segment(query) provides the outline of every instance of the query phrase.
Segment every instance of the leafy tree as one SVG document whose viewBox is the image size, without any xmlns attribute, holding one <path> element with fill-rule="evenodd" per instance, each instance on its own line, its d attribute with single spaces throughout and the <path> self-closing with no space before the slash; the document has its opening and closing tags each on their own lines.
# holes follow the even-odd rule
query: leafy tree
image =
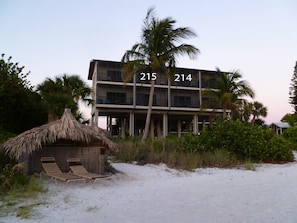
<svg viewBox="0 0 297 223">
<path fill-rule="evenodd" d="M 191 45 L 179 43 L 183 40 L 197 35 L 189 28 L 185 27 L 175 28 L 176 21 L 169 17 L 162 19 L 158 19 L 153 15 L 154 9 L 150 8 L 147 13 L 142 30 L 141 42 L 133 45 L 131 50 L 127 50 L 122 59 L 122 62 L 125 63 L 123 67 L 123 74 L 126 81 L 132 78 L 135 73 L 146 71 L 147 72 L 165 75 L 168 77 L 172 77 L 174 73 L 174 69 L 177 62 L 177 57 L 181 55 L 187 55 L 192 59 L 199 53 L 198 49 Z M 144 133 L 142 139 L 142 143 L 148 137 L 150 121 L 151 116 L 153 99 L 155 80 L 152 79 L 149 97 L 148 109 L 147 113 Z"/>
<path fill-rule="evenodd" d="M 236 112 L 237 108 L 238 107 L 236 103 L 240 100 L 242 100 L 242 97 L 246 96 L 250 96 L 252 99 L 254 96 L 254 92 L 246 81 L 242 80 L 241 81 L 242 76 L 239 72 L 235 70 L 235 71 L 227 73 L 228 72 L 223 72 L 218 68 L 217 67 L 217 71 L 220 75 L 216 82 L 216 91 L 210 90 L 205 91 L 206 94 L 208 94 L 213 97 L 214 102 L 212 101 L 211 103 L 221 104 L 223 111 L 223 118 L 225 118 L 227 109 L 230 109 L 233 113 Z"/>
<path fill-rule="evenodd" d="M 33 91 L 33 87 L 27 79 L 29 73 L 23 73 L 24 66 L 19 66 L 18 63 L 12 63 L 12 57 L 9 57 L 6 61 L 4 53 L 3 55 L 2 53 L 0 61 L 0 127 L 12 133 L 20 133 L 26 130 L 45 123 L 46 121 L 46 114 L 41 102 L 41 97 L 37 93 Z"/>
<path fill-rule="evenodd" d="M 37 89 L 41 96 L 47 109 L 48 113 L 48 122 L 59 119 L 63 112 L 65 108 L 71 108 L 73 115 L 81 117 L 81 114 L 78 113 L 78 105 L 79 99 L 89 104 L 93 101 L 89 97 L 91 93 L 91 88 L 87 86 L 87 84 L 77 75 L 73 75 L 69 76 L 65 74 L 60 77 L 56 77 L 54 80 L 49 78 L 46 79 L 42 84 L 38 85 Z"/>
<path fill-rule="evenodd" d="M 293 113 L 295 114 L 287 114 L 283 117 L 282 117 L 281 121 L 283 121 L 288 122 L 288 123 L 291 127 L 296 126 L 297 120 L 297 113 Z"/>
<path fill-rule="evenodd" d="M 297 60 L 295 66 L 293 76 L 291 80 L 291 84 L 289 90 L 289 103 L 293 106 L 294 110 L 294 113 L 297 114 Z"/>
</svg>

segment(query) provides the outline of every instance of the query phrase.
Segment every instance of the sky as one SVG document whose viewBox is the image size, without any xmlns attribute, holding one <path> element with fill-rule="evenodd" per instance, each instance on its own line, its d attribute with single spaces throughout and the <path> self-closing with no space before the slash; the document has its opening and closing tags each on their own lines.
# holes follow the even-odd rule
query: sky
<svg viewBox="0 0 297 223">
<path fill-rule="evenodd" d="M 168 0 L 159 1 L 153 0 L 128 0 L 122 1 L 110 0 L 106 1 L 92 0 L 81 1 L 77 0 L 0 0 L 0 54 L 4 53 L 7 57 L 12 56 L 12 61 L 16 62 L 25 67 L 24 72 L 30 72 L 28 78 L 35 87 L 47 78 L 53 78 L 62 74 L 77 74 L 91 86 L 91 81 L 87 80 L 89 65 L 92 59 L 120 61 L 125 51 L 131 48 L 133 44 L 140 41 L 141 28 L 147 11 L 150 7 L 154 7 L 156 16 L 160 18 L 171 17 L 177 21 L 176 27 L 189 27 L 195 31 L 197 37 L 183 41 L 197 47 L 201 53 L 195 60 L 191 60 L 187 57 L 179 57 L 177 67 L 211 70 L 218 68 L 225 71 L 238 70 L 253 89 L 256 95 L 251 101 L 258 101 L 268 108 L 268 114 L 265 120 L 267 124 L 280 121 L 285 114 L 294 112 L 289 102 L 289 89 L 297 57 L 297 0 L 291 0 L 190 0 L 186 1 Z M 85 116 L 90 116 L 90 109 L 84 109 Z"/>
</svg>

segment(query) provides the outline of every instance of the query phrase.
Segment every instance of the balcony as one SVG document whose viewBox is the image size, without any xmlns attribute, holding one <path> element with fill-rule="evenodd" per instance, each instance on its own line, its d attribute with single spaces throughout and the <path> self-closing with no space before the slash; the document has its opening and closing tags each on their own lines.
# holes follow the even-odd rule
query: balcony
<svg viewBox="0 0 297 223">
<path fill-rule="evenodd" d="M 186 96 L 174 96 L 171 101 L 172 108 L 173 107 L 179 107 L 192 108 L 196 108 L 200 107 L 200 104 L 198 99 L 196 98 L 194 98 Z"/>
<path fill-rule="evenodd" d="M 156 99 L 154 98 L 153 102 L 153 106 L 166 107 L 168 106 L 168 100 Z M 148 99 L 142 100 L 139 98 L 137 98 L 136 103 L 136 105 L 141 106 L 148 106 Z"/>
<path fill-rule="evenodd" d="M 101 97 L 97 97 L 97 104 L 105 104 L 122 105 L 133 105 L 133 99 L 131 98 L 117 98 Z"/>
</svg>

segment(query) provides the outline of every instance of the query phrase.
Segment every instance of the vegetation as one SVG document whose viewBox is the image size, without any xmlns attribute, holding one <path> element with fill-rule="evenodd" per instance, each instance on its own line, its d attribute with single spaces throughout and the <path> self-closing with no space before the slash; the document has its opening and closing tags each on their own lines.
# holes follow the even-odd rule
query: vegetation
<svg viewBox="0 0 297 223">
<path fill-rule="evenodd" d="M 230 73 L 223 72 L 222 73 L 218 67 L 217 71 L 220 75 L 217 81 L 216 82 L 215 88 L 219 90 L 216 91 L 210 90 L 205 91 L 205 94 L 212 96 L 213 100 L 209 100 L 208 103 L 219 105 L 221 105 L 223 110 L 223 118 L 225 118 L 227 109 L 229 109 L 233 112 L 236 111 L 237 105 L 236 107 L 236 103 L 241 99 L 241 97 L 247 96 L 254 97 L 254 93 L 253 91 L 246 81 L 242 80 L 241 81 L 242 76 L 238 71 L 228 72 Z M 209 105 L 204 105 L 207 106 Z"/>
<path fill-rule="evenodd" d="M 77 113 L 77 105 L 79 98 L 89 102 L 88 97 L 92 91 L 76 76 L 65 76 L 56 79 L 57 83 L 53 82 L 51 86 L 51 80 L 44 81 L 44 85 L 40 85 L 40 94 L 34 90 L 27 78 L 29 73 L 23 73 L 24 67 L 19 67 L 18 63 L 13 63 L 11 56 L 6 60 L 3 53 L 0 60 L 0 217 L 14 212 L 19 218 L 30 218 L 34 212 L 34 207 L 46 202 L 39 202 L 38 194 L 44 191 L 41 181 L 33 176 L 28 176 L 23 174 L 23 164 L 18 163 L 5 155 L 2 145 L 6 140 L 20 133 L 32 128 L 46 123 L 48 118 L 47 115 L 49 108 L 49 100 L 56 99 L 52 101 L 56 105 L 50 104 L 57 107 L 63 111 L 65 107 L 72 107 Z M 57 93 L 58 97 L 54 98 L 50 98 L 50 92 Z M 45 84 L 48 88 L 44 88 Z"/>
<path fill-rule="evenodd" d="M 293 161 L 293 154 L 288 141 L 282 137 L 276 136 L 268 129 L 249 123 L 238 121 L 219 120 L 215 122 L 212 128 L 204 128 L 200 135 L 186 135 L 180 138 L 169 136 L 163 139 L 151 140 L 147 140 L 145 144 L 141 144 L 139 138 L 129 139 L 119 141 L 121 149 L 120 153 L 116 155 L 118 159 L 129 162 L 136 161 L 140 164 L 165 162 L 169 167 L 174 167 L 189 170 L 200 167 L 234 167 L 237 165 L 245 163 L 248 168 L 253 169 L 252 162 L 286 162 Z"/>
<path fill-rule="evenodd" d="M 63 113 L 65 108 L 70 108 L 72 112 L 77 118 L 81 118 L 81 114 L 78 111 L 78 101 L 81 100 L 86 103 L 91 104 L 92 100 L 90 99 L 91 89 L 79 76 L 75 75 L 69 76 L 65 74 L 63 76 L 57 77 L 53 80 L 48 78 L 41 84 L 36 87 L 38 91 L 42 97 L 44 105 L 47 109 L 48 115 L 48 121 L 51 121 L 59 119 Z"/>
<path fill-rule="evenodd" d="M 197 151 L 198 145 L 194 143 L 197 141 L 197 136 L 189 135 L 186 137 L 192 141 L 194 141 L 189 143 L 187 147 L 183 146 L 184 142 L 184 138 L 180 138 L 169 136 L 163 139 L 158 139 L 153 141 L 148 139 L 144 145 L 139 138 L 132 140 L 121 140 L 118 142 L 121 148 L 120 152 L 116 154 L 117 159 L 122 161 L 129 162 L 136 161 L 138 164 L 143 165 L 149 163 L 159 164 L 160 163 L 166 163 L 168 167 L 188 170 L 192 170 L 199 167 L 233 167 L 239 164 L 236 157 L 226 151 L 222 150 L 208 151 Z"/>
<path fill-rule="evenodd" d="M 42 124 L 46 122 L 46 111 L 42 105 L 40 95 L 34 91 L 32 87 L 27 79 L 29 73 L 23 73 L 24 67 L 12 62 L 12 58 L 5 59 L 5 55 L 2 53 L 0 60 L 0 127 L 5 130 L 9 132 L 17 134 L 34 127 Z"/>
<path fill-rule="evenodd" d="M 290 126 L 296 126 L 297 120 L 297 60 L 294 68 L 294 72 L 292 78 L 291 77 L 291 82 L 289 90 L 289 102 L 292 106 L 294 110 L 292 114 L 289 113 L 283 116 L 282 121 L 288 122 Z M 295 129 L 291 130 L 289 131 L 295 131 L 293 130 Z"/>
<path fill-rule="evenodd" d="M 34 213 L 34 207 L 41 204 L 45 202 L 41 202 L 37 199 L 39 194 L 45 191 L 42 182 L 34 176 L 27 176 L 23 174 L 23 164 L 17 164 L 15 161 L 4 155 L 4 151 L 2 149 L 1 143 L 10 137 L 15 135 L 0 129 L 0 217 L 5 216 L 11 213 L 15 213 L 19 218 L 27 218 L 31 217 Z"/>
<path fill-rule="evenodd" d="M 15 136 L 16 135 L 5 130 L 0 126 L 0 145 L 4 142 L 11 137 Z"/>
<path fill-rule="evenodd" d="M 41 181 L 33 176 L 27 176 L 22 174 L 23 168 L 22 164 L 8 164 L 0 170 L 0 216 L 4 216 L 12 213 L 16 213 L 16 216 L 20 218 L 28 218 L 32 216 L 34 207 L 41 204 L 45 204 L 45 202 L 41 202 L 37 199 L 39 194 L 45 191 L 41 182 Z"/>
<path fill-rule="evenodd" d="M 258 120 L 260 116 L 265 117 L 267 116 L 267 107 L 266 107 L 261 103 L 257 101 L 256 101 L 252 103 L 250 103 L 250 110 L 252 117 L 251 123 L 253 123 L 253 124 Z"/>
<path fill-rule="evenodd" d="M 47 79 L 37 87 L 37 92 L 28 80 L 29 73 L 24 73 L 24 67 L 12 62 L 12 57 L 6 59 L 4 54 L 2 54 L 0 60 L 0 130 L 13 133 L 18 134 L 34 127 L 44 124 L 49 120 L 50 121 L 60 118 L 65 108 L 71 108 L 77 119 L 82 118 L 82 114 L 78 112 L 78 100 L 81 100 L 90 104 L 91 100 L 89 97 L 91 93 L 91 89 L 76 75 L 69 76 L 65 75 L 58 77 L 55 80 Z"/>
<path fill-rule="evenodd" d="M 194 58 L 200 51 L 192 45 L 184 44 L 180 44 L 181 40 L 196 36 L 196 34 L 190 29 L 186 27 L 174 28 L 176 21 L 169 17 L 162 19 L 157 18 L 153 15 L 154 9 L 150 8 L 144 21 L 144 25 L 142 31 L 142 38 L 140 43 L 136 43 L 132 48 L 125 53 L 121 61 L 125 63 L 123 67 L 123 74 L 126 80 L 131 79 L 135 73 L 142 72 L 149 72 L 149 78 L 147 79 L 151 81 L 151 85 L 149 97 L 148 108 L 144 133 L 142 139 L 142 143 L 148 137 L 153 99 L 155 80 L 158 75 L 165 75 L 168 77 L 173 77 L 174 73 L 174 69 L 177 61 L 177 57 L 181 55 L 187 55 L 191 58 Z M 154 73 L 154 78 L 150 78 L 151 75 L 153 77 Z"/>
<path fill-rule="evenodd" d="M 289 125 L 293 127 L 294 126 L 296 126 L 297 120 L 297 113 L 291 114 L 287 113 L 289 114 L 286 114 L 286 115 L 282 117 L 281 121 L 283 121 L 288 122 Z"/>
<path fill-rule="evenodd" d="M 5 141 L 11 137 L 15 136 L 15 134 L 13 134 L 5 130 L 0 126 L 0 171 L 4 168 L 6 164 L 10 163 L 14 163 L 13 162 L 9 157 L 4 154 L 4 149 L 3 151 L 2 145 Z"/>
<path fill-rule="evenodd" d="M 293 150 L 297 150 L 297 126 L 293 126 L 287 129 L 283 132 L 282 136 L 289 141 L 290 145 L 290 146 Z"/>
<path fill-rule="evenodd" d="M 288 128 L 282 136 L 276 136 L 268 129 L 256 124 L 262 121 L 258 118 L 267 116 L 267 108 L 259 102 L 248 103 L 243 97 L 254 97 L 254 92 L 247 82 L 241 79 L 242 75 L 237 71 L 227 73 L 217 70 L 221 77 L 217 82 L 217 91 L 210 90 L 206 92 L 212 96 L 208 103 L 220 105 L 223 110 L 223 119 L 211 120 L 212 125 L 202 130 L 199 135 L 188 134 L 181 138 L 171 136 L 161 139 L 147 139 L 149 129 L 153 99 L 155 81 L 158 75 L 164 75 L 169 78 L 173 77 L 178 56 L 186 55 L 193 59 L 200 52 L 197 48 L 188 44 L 181 44 L 182 40 L 197 36 L 190 28 L 185 27 L 175 28 L 176 21 L 169 17 L 160 20 L 154 16 L 154 9 L 149 9 L 143 25 L 141 40 L 125 53 L 122 59 L 124 80 L 128 81 L 136 73 L 146 71 L 151 84 L 145 130 L 142 138 L 136 138 L 120 139 L 118 142 L 121 148 L 120 152 L 116 154 L 117 159 L 129 162 L 136 161 L 140 164 L 153 163 L 165 163 L 170 167 L 192 170 L 199 167 L 234 167 L 243 163 L 246 169 L 255 170 L 254 162 L 270 162 L 275 163 L 292 161 L 294 157 L 291 149 L 297 149 L 297 127 Z M 1 144 L 10 137 L 34 127 L 59 118 L 66 107 L 71 108 L 78 119 L 81 115 L 78 111 L 78 101 L 81 100 L 89 104 L 92 102 L 90 98 L 91 90 L 76 74 L 71 76 L 65 75 L 52 79 L 48 78 L 38 86 L 36 92 L 27 79 L 29 73 L 23 73 L 24 68 L 13 62 L 10 56 L 7 60 L 3 53 L 0 60 L 0 216 L 6 215 L 9 210 L 16 211 L 19 218 L 27 218 L 31 216 L 34 207 L 45 202 L 27 202 L 44 190 L 41 182 L 33 176 L 27 176 L 23 174 L 23 164 L 17 164 L 4 155 Z M 293 126 L 297 123 L 297 61 L 291 83 L 289 101 L 295 109 L 294 114 L 288 114 L 283 118 Z M 227 120 L 227 110 L 231 110 L 231 120 Z M 106 159 L 107 169 L 112 170 L 111 164 Z M 69 203 L 69 196 L 64 196 L 64 202 Z M 26 200 L 26 204 L 19 206 Z"/>
<path fill-rule="evenodd" d="M 274 135 L 272 131 L 261 126 L 253 125 L 249 123 L 242 122 L 238 120 L 234 121 L 223 120 L 215 123 L 212 129 L 204 129 L 199 137 L 202 146 L 206 149 L 211 150 L 220 149 L 224 149 L 236 155 L 239 159 L 248 160 L 267 162 L 273 162 L 292 161 L 294 157 L 287 140 L 282 137 Z"/>
<path fill-rule="evenodd" d="M 266 117 L 267 115 L 267 107 L 266 107 L 261 103 L 257 101 L 251 102 L 246 101 L 248 100 L 238 100 L 236 103 L 236 110 L 234 111 L 232 116 L 234 120 L 239 119 L 242 121 L 247 122 L 253 123 L 251 124 L 262 125 L 262 126 L 266 123 L 259 117 Z"/>
<path fill-rule="evenodd" d="M 290 87 L 289 90 L 289 102 L 292 106 L 294 109 L 294 113 L 297 114 L 297 60 L 296 62 L 293 75 L 291 81 Z"/>
</svg>

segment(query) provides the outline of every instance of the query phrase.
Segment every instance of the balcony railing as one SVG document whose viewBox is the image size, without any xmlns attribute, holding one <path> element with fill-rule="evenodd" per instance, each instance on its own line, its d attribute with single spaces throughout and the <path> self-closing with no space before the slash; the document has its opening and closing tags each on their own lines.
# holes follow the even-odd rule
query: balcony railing
<svg viewBox="0 0 297 223">
<path fill-rule="evenodd" d="M 108 75 L 106 72 L 99 72 L 101 73 L 97 73 L 97 81 L 103 81 L 118 82 L 124 82 L 122 76 L 119 75 L 113 76 Z M 133 79 L 132 79 L 126 82 L 130 83 L 133 83 Z"/>
<path fill-rule="evenodd" d="M 192 101 L 179 101 L 171 100 L 171 106 L 174 107 L 179 107 L 194 108 L 199 108 L 200 106 L 200 104 L 198 100 Z"/>
<path fill-rule="evenodd" d="M 167 107 L 168 105 L 168 100 L 156 99 L 154 99 L 153 104 L 153 106 Z M 148 106 L 148 100 L 136 100 L 136 105 L 143 106 Z"/>
<path fill-rule="evenodd" d="M 113 98 L 101 97 L 97 97 L 97 104 L 109 104 L 126 105 L 133 105 L 133 99 L 131 98 Z"/>
<path fill-rule="evenodd" d="M 124 105 L 133 105 L 133 99 L 131 98 L 123 98 L 115 99 L 104 97 L 97 97 L 97 104 L 104 104 L 109 105 L 107 104 Z M 160 99 L 158 100 L 154 100 L 153 102 L 153 106 L 167 107 L 168 106 L 168 102 L 169 101 Z M 139 106 L 148 106 L 148 100 L 136 100 L 136 105 Z"/>
</svg>

